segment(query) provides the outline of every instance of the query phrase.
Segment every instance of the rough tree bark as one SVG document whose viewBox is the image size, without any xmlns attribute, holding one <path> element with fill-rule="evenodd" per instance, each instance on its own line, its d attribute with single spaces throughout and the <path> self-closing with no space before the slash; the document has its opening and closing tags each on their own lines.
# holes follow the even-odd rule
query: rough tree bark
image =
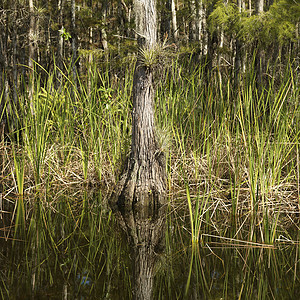
<svg viewBox="0 0 300 300">
<path fill-rule="evenodd" d="M 154 99 L 153 74 L 153 70 L 150 65 L 145 63 L 145 56 L 143 56 L 139 50 L 139 53 L 134 75 L 133 90 L 133 110 L 132 114 L 133 118 L 131 153 L 120 181 L 117 190 L 112 194 L 112 199 L 117 199 L 119 206 L 132 207 L 136 208 L 140 206 L 149 206 L 154 208 L 164 203 L 166 187 L 165 158 L 158 145 L 155 134 L 153 101 Z M 138 47 L 146 52 L 154 51 L 157 41 L 156 0 L 135 0 L 134 5 L 135 11 L 136 31 L 138 38 Z"/>
</svg>

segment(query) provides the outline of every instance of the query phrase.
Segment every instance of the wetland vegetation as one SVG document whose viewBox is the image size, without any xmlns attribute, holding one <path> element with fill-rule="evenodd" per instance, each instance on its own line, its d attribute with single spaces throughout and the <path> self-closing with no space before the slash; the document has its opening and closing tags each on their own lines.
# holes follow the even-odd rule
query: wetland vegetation
<svg viewBox="0 0 300 300">
<path fill-rule="evenodd" d="M 300 294 L 300 236 L 299 232 L 300 186 L 300 162 L 299 47 L 297 9 L 292 0 L 264 1 L 269 10 L 252 15 L 251 4 L 238 1 L 240 8 L 233 2 L 206 1 L 197 6 L 194 1 L 178 1 L 176 17 L 187 27 L 175 29 L 173 8 L 169 7 L 170 27 L 163 22 L 165 2 L 173 5 L 174 1 L 158 1 L 161 40 L 152 52 L 137 47 L 130 12 L 132 1 L 113 1 L 106 6 L 100 1 L 81 2 L 72 0 L 63 6 L 64 1 L 48 2 L 46 9 L 50 16 L 60 22 L 53 24 L 47 35 L 40 29 L 53 21 L 41 17 L 44 12 L 30 6 L 28 12 L 18 0 L 11 8 L 9 1 L 2 1 L 0 25 L 6 28 L 1 36 L 1 53 L 6 55 L 0 62 L 1 71 L 0 116 L 1 125 L 0 154 L 0 299 L 139 299 L 138 295 L 148 290 L 153 299 L 296 299 Z M 153 69 L 155 128 L 158 150 L 165 154 L 166 201 L 158 211 L 116 210 L 108 202 L 120 180 L 131 150 L 134 73 L 138 54 L 145 67 Z M 22 54 L 15 51 L 24 37 L 22 22 L 24 16 L 27 30 L 40 31 L 41 46 L 25 50 L 33 65 L 26 63 Z M 195 40 L 195 20 L 201 17 L 203 39 Z M 102 13 L 106 26 L 101 27 L 90 14 L 93 9 Z M 83 47 L 91 41 L 101 43 L 102 51 Z M 89 27 L 89 36 L 81 35 L 77 21 Z M 277 43 L 266 39 L 266 33 L 279 32 Z M 50 41 L 59 32 L 57 43 L 51 48 Z M 294 7 L 286 20 L 287 3 Z M 124 20 L 115 11 L 123 6 Z M 261 37 L 253 23 L 262 25 Z M 41 26 L 32 26 L 31 19 L 39 20 Z M 61 57 L 63 44 L 66 57 Z M 198 14 L 188 14 L 194 8 Z M 206 15 L 199 14 L 202 6 Z M 62 24 L 70 27 L 70 34 L 65 28 Z M 266 53 L 273 48 L 269 59 Z M 8 67 L 9 56 L 13 67 Z M 80 40 L 81 48 L 74 42 Z"/>
<path fill-rule="evenodd" d="M 243 79 L 237 93 L 229 82 L 216 80 L 205 86 L 202 67 L 190 71 L 175 62 L 157 85 L 155 103 L 160 145 L 166 153 L 169 192 L 167 204 L 165 238 L 166 249 L 164 254 L 159 254 L 159 265 L 155 281 L 155 291 L 160 299 L 182 298 L 184 294 L 203 293 L 216 300 L 216 295 L 227 298 L 240 295 L 241 299 L 253 295 L 257 297 L 290 299 L 299 292 L 299 91 L 292 67 L 288 68 L 280 86 L 271 80 L 262 93 L 258 92 L 251 73 Z M 21 299 L 23 295 L 38 295 L 44 291 L 52 297 L 60 297 L 67 285 L 73 295 L 86 295 L 87 299 L 107 294 L 114 298 L 120 289 L 129 296 L 131 291 L 129 249 L 117 228 L 116 223 L 107 203 L 107 196 L 118 180 L 122 165 L 130 148 L 132 67 L 124 69 L 124 77 L 114 82 L 109 77 L 108 65 L 103 71 L 95 68 L 91 76 L 90 93 L 80 80 L 80 92 L 75 89 L 71 78 L 65 76 L 58 91 L 53 85 L 53 73 L 44 84 L 36 79 L 32 100 L 25 94 L 19 94 L 20 105 L 16 117 L 10 124 L 9 138 L 1 141 L 1 256 L 6 266 L 1 272 L 2 298 Z M 133 65 L 135 60 L 126 62 Z"/>
</svg>

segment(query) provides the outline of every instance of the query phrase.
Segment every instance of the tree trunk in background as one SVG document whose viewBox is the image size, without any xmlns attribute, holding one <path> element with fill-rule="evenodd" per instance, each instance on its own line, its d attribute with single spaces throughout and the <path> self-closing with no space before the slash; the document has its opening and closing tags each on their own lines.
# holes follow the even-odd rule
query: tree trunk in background
<svg viewBox="0 0 300 300">
<path fill-rule="evenodd" d="M 235 49 L 234 68 L 234 85 L 237 89 L 240 78 L 240 72 L 243 71 L 242 64 L 243 64 L 242 59 L 242 45 L 240 40 L 238 39 L 240 38 L 236 38 L 235 43 Z M 243 4 L 243 0 L 238 0 L 238 8 L 240 14 L 242 11 Z"/>
<path fill-rule="evenodd" d="M 211 33 L 208 29 L 207 31 L 207 53 L 206 57 L 205 74 L 208 84 L 208 81 L 212 72 L 213 62 L 214 57 L 217 44 L 218 41 L 216 32 Z M 207 7 L 207 12 L 206 17 L 207 21 L 209 17 L 213 10 L 213 6 L 212 4 Z"/>
<path fill-rule="evenodd" d="M 171 5 L 172 21 L 172 31 L 175 44 L 178 40 L 179 32 L 178 33 L 177 23 L 176 8 L 175 4 L 175 0 L 171 0 Z"/>
<path fill-rule="evenodd" d="M 192 42 L 197 42 L 199 39 L 197 24 L 198 24 L 199 20 L 197 17 L 197 9 L 196 0 L 190 0 L 189 3 L 190 16 L 189 29 L 189 41 Z"/>
<path fill-rule="evenodd" d="M 257 15 L 259 15 L 263 13 L 264 9 L 264 0 L 256 0 L 256 11 Z"/>
<path fill-rule="evenodd" d="M 13 87 L 12 85 L 13 93 L 13 98 L 15 105 L 17 102 L 17 97 L 18 79 L 17 60 L 17 53 L 18 35 L 15 25 L 13 28 L 12 39 L 13 53 L 12 69 L 13 67 Z"/>
<path fill-rule="evenodd" d="M 199 29 L 200 38 L 199 39 L 201 55 L 206 55 L 206 51 L 205 49 L 206 45 L 205 38 L 205 27 L 206 23 L 205 16 L 205 10 L 204 5 L 202 0 L 200 0 L 199 3 L 199 16 L 200 20 L 199 25 L 200 26 Z"/>
<path fill-rule="evenodd" d="M 172 0 L 165 0 L 161 1 L 161 9 L 160 20 L 158 21 L 160 36 L 161 40 L 164 40 L 166 36 L 170 37 L 171 33 L 171 3 L 170 1 Z"/>
<path fill-rule="evenodd" d="M 204 43 L 205 43 L 204 39 L 203 30 L 203 26 L 205 26 L 205 13 L 202 0 L 191 0 L 189 3 L 190 14 L 191 16 L 191 20 L 189 23 L 189 40 L 194 43 L 193 45 L 196 51 L 195 51 L 193 56 L 195 60 L 196 63 L 200 60 L 203 54 L 204 50 Z"/>
<path fill-rule="evenodd" d="M 5 103 L 8 98 L 9 90 L 9 83 L 8 78 L 9 74 L 8 69 L 8 54 L 7 50 L 8 30 L 7 31 L 8 23 L 8 13 L 5 18 L 6 20 L 6 26 L 2 26 L 2 22 L 0 25 L 1 25 L 0 30 L 1 28 L 0 52 L 1 74 L 0 72 L 1 78 L 0 76 L 1 83 L 0 81 L 1 92 L 0 96 L 2 96 L 0 99 L 0 116 L 3 116 L 0 120 L 0 141 L 3 139 L 7 129 L 7 115 L 4 111 L 5 107 Z M 3 96 L 2 94 L 3 91 Z"/>
<path fill-rule="evenodd" d="M 92 79 L 92 71 L 93 55 L 92 51 L 93 47 L 93 28 L 91 25 L 88 29 L 89 43 L 88 49 L 89 48 L 88 61 L 87 70 L 88 68 L 87 80 L 87 84 L 88 92 L 90 95 L 92 86 L 91 87 Z M 91 0 L 88 1 L 88 5 L 90 8 L 91 13 L 93 11 L 92 6 L 93 8 L 93 1 Z M 89 16 L 92 17 L 92 16 L 93 15 Z"/>
<path fill-rule="evenodd" d="M 118 204 L 127 208 L 150 207 L 155 208 L 165 201 L 166 182 L 165 158 L 159 147 L 155 136 L 154 113 L 153 100 L 154 102 L 153 71 L 151 66 L 145 64 L 144 56 L 143 58 L 140 51 L 135 69 L 133 87 L 133 112 L 132 141 L 130 158 L 119 184 L 118 189 L 112 199 L 118 200 Z M 156 0 L 135 0 L 134 5 L 135 10 L 136 30 L 138 38 L 138 46 L 146 52 L 153 51 L 157 42 Z"/>
<path fill-rule="evenodd" d="M 76 89 L 77 87 L 77 71 L 78 47 L 77 42 L 76 23 L 76 11 L 75 0 L 72 0 L 71 3 L 71 20 L 72 34 L 71 32 L 72 40 L 72 68 L 73 78 L 75 85 Z"/>
<path fill-rule="evenodd" d="M 64 42 L 64 38 L 63 34 L 65 29 L 64 28 L 64 22 L 63 18 L 64 8 L 64 4 L 65 0 L 58 0 L 58 21 L 60 29 L 58 32 L 58 38 L 57 51 L 57 55 L 56 62 L 57 66 L 60 70 L 57 75 L 58 75 L 59 82 L 61 78 L 61 72 L 63 69 L 63 54 Z"/>
<path fill-rule="evenodd" d="M 103 25 L 105 26 L 102 26 L 101 33 L 102 42 L 103 50 L 104 50 L 106 54 L 108 49 L 107 35 L 105 27 L 106 23 L 107 9 L 107 3 L 105 0 L 105 4 L 103 4 L 102 14 L 103 18 Z"/>
<path fill-rule="evenodd" d="M 208 32 L 207 27 L 206 10 L 207 10 L 203 4 L 202 2 L 202 6 L 199 8 L 201 9 L 200 12 L 202 23 L 202 30 L 201 43 L 201 47 L 202 55 L 205 56 L 207 55 L 208 49 Z"/>
<path fill-rule="evenodd" d="M 29 0 L 29 8 L 30 16 L 29 33 L 28 38 L 29 36 L 29 50 L 28 61 L 28 65 L 30 69 L 33 69 L 34 65 L 35 57 L 35 21 L 33 0 Z"/>
<path fill-rule="evenodd" d="M 35 46 L 36 42 L 35 41 L 36 37 L 35 28 L 35 15 L 34 9 L 33 0 L 29 0 L 29 7 L 30 17 L 29 32 L 28 36 L 29 40 L 28 62 L 29 72 L 29 84 L 28 89 L 29 95 L 29 99 L 32 99 L 34 88 L 34 64 L 36 51 L 35 50 Z M 31 101 L 31 108 L 33 111 L 32 103 Z"/>
<path fill-rule="evenodd" d="M 46 57 L 44 58 L 46 71 L 50 69 L 51 55 L 52 55 L 51 50 L 51 19 L 49 15 L 48 17 L 47 15 L 44 29 L 45 31 L 45 45 L 46 43 L 45 51 L 45 55 Z M 49 11 L 49 2 L 45 0 L 44 0 L 45 2 L 43 4 L 47 11 Z"/>
<path fill-rule="evenodd" d="M 257 43 L 257 51 L 255 59 L 256 70 L 257 76 L 257 84 L 259 89 L 260 89 L 262 85 L 263 75 L 265 71 L 265 54 L 263 49 L 258 40 Z M 263 12 L 264 3 L 263 1 L 265 0 L 256 0 L 256 13 L 259 17 Z"/>
</svg>

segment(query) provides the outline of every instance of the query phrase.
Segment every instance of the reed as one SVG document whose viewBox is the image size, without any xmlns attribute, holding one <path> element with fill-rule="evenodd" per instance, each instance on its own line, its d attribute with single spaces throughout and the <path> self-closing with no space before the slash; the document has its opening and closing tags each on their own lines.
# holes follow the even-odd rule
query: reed
<svg viewBox="0 0 300 300">
<path fill-rule="evenodd" d="M 250 65 L 237 87 L 232 80 L 225 76 L 220 80 L 219 73 L 214 71 L 208 76 L 205 72 L 205 66 L 195 66 L 188 62 L 184 66 L 179 59 L 175 59 L 156 86 L 155 104 L 157 127 L 161 148 L 166 152 L 170 210 L 177 216 L 170 219 L 172 231 L 168 232 L 169 248 L 179 247 L 178 252 L 183 256 L 188 275 L 185 292 L 188 298 L 194 281 L 201 282 L 201 287 L 208 292 L 215 281 L 210 276 L 217 266 L 222 269 L 223 263 L 221 259 L 211 268 L 209 259 L 204 267 L 202 247 L 207 249 L 212 256 L 221 257 L 212 247 L 216 245 L 242 247 L 260 247 L 267 250 L 262 254 L 267 261 L 266 252 L 275 247 L 282 236 L 294 241 L 290 230 L 296 223 L 295 216 L 299 209 L 299 85 L 295 70 L 290 66 L 278 81 L 278 75 L 270 73 L 270 79 L 261 88 L 256 86 L 255 72 Z M 98 207 L 106 202 L 101 198 L 92 198 L 85 195 L 77 201 L 77 197 L 82 194 L 83 187 L 102 187 L 104 192 L 110 191 L 117 182 L 122 166 L 130 150 L 131 118 L 131 95 L 135 62 L 133 58 L 114 72 L 108 63 L 91 67 L 86 75 L 78 76 L 75 82 L 69 65 L 63 70 L 54 67 L 55 73 L 47 73 L 36 66 L 32 97 L 20 91 L 17 104 L 6 97 L 5 103 L 15 114 L 9 125 L 9 142 L 1 143 L 2 162 L 1 185 L 2 202 L 16 204 L 10 224 L 16 224 L 14 238 L 26 240 L 25 255 L 28 259 L 27 269 L 31 282 L 44 281 L 53 284 L 56 276 L 69 280 L 78 276 L 83 283 L 78 289 L 83 292 L 89 279 L 117 276 L 130 282 L 125 263 L 114 266 L 115 257 L 122 257 L 119 240 L 104 240 L 110 233 L 106 226 L 112 225 L 111 213 L 107 210 L 99 215 Z M 270 275 L 265 268 L 258 283 L 248 274 L 236 286 L 241 298 L 250 298 L 256 288 L 260 297 L 266 297 L 267 288 L 263 280 Z M 229 298 L 237 292 L 231 290 L 230 270 L 225 271 L 226 284 L 219 297 Z M 176 272 L 172 270 L 162 282 L 170 291 L 176 282 Z M 260 258 L 250 251 L 242 254 L 246 267 Z M 92 290 L 113 290 L 110 278 L 104 286 L 98 287 L 92 283 Z M 172 240 L 174 231 L 181 242 L 176 246 Z M 60 196 L 65 193 L 70 195 L 62 201 Z M 274 267 L 273 271 L 281 274 L 279 269 Z M 176 294 L 182 296 L 183 289 Z M 18 198 L 16 194 L 24 195 Z"/>
</svg>

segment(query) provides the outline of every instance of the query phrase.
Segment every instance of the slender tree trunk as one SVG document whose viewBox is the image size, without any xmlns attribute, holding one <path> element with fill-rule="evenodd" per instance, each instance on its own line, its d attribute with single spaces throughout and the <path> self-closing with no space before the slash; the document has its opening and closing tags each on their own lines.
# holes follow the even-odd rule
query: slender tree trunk
<svg viewBox="0 0 300 300">
<path fill-rule="evenodd" d="M 65 0 L 58 0 L 58 21 L 60 29 L 58 32 L 58 36 L 57 53 L 56 63 L 58 68 L 60 69 L 58 72 L 58 78 L 60 82 L 61 76 L 61 72 L 63 68 L 63 57 L 64 39 L 63 35 L 64 31 L 64 22 L 63 18 L 64 8 L 64 4 Z"/>
<path fill-rule="evenodd" d="M 199 35 L 200 51 L 201 55 L 205 55 L 204 53 L 204 49 L 205 39 L 204 41 L 205 33 L 205 28 L 204 30 L 205 22 L 205 12 L 204 5 L 202 0 L 200 0 L 198 5 L 199 5 L 198 9 L 199 21 Z"/>
<path fill-rule="evenodd" d="M 257 51 L 255 59 L 257 76 L 257 84 L 260 91 L 263 83 L 263 74 L 265 70 L 265 54 L 261 44 L 257 40 Z M 256 13 L 259 17 L 263 12 L 264 2 L 264 0 L 256 0 Z"/>
<path fill-rule="evenodd" d="M 161 40 L 165 40 L 163 39 L 167 36 L 170 36 L 171 30 L 171 0 L 165 0 L 161 1 L 161 3 L 162 8 L 161 9 L 161 13 L 159 14 L 160 18 L 158 21 L 158 27 L 160 24 L 159 33 L 160 31 Z"/>
<path fill-rule="evenodd" d="M 0 99 L 0 113 L 2 117 L 0 120 L 0 141 L 3 137 L 4 139 L 4 134 L 6 133 L 8 121 L 7 123 L 7 113 L 4 111 L 5 107 L 5 102 L 8 98 L 9 96 L 8 65 L 9 67 L 8 60 L 8 51 L 7 47 L 8 33 L 8 28 L 7 30 L 9 20 L 8 13 L 5 18 L 6 22 L 5 21 L 6 25 L 5 27 L 1 25 L 0 29 L 1 29 L 0 54 L 1 70 L 0 68 L 1 74 L 0 73 L 1 77 L 0 76 L 1 84 L 1 88 L 2 86 L 1 93 L 3 92 L 2 96 Z M 6 110 L 7 112 L 7 107 Z"/>
<path fill-rule="evenodd" d="M 204 39 L 202 38 L 204 37 L 203 32 L 203 27 L 205 24 L 205 14 L 202 0 L 192 0 L 189 2 L 190 10 L 190 18 L 191 20 L 189 24 L 189 38 L 190 42 L 193 42 L 195 47 L 196 51 L 193 56 L 197 64 L 203 54 Z"/>
<path fill-rule="evenodd" d="M 77 64 L 78 54 L 77 56 L 78 48 L 77 42 L 76 23 L 76 11 L 75 0 L 72 0 L 71 3 L 71 15 L 72 33 L 71 32 L 72 40 L 72 68 L 73 78 L 75 85 L 76 88 L 77 86 Z"/>
<path fill-rule="evenodd" d="M 217 36 L 216 32 L 211 33 L 208 29 L 207 34 L 207 52 L 205 70 L 205 74 L 207 82 L 207 84 L 211 75 L 213 67 L 213 63 L 215 54 L 216 46 L 218 41 L 217 40 Z M 207 9 L 207 13 L 206 18 L 208 19 L 213 10 L 213 4 L 209 5 Z"/>
<path fill-rule="evenodd" d="M 34 64 L 36 51 L 35 46 L 36 33 L 35 32 L 35 15 L 34 9 L 33 0 L 29 0 L 29 7 L 30 17 L 29 32 L 28 36 L 29 40 L 29 53 L 28 57 L 29 77 L 29 91 L 28 89 L 29 95 L 29 99 L 32 99 L 33 95 L 34 85 Z M 32 112 L 33 112 L 32 102 L 30 102 L 30 104 Z"/>
<path fill-rule="evenodd" d="M 264 9 L 264 0 L 256 0 L 256 13 L 259 15 L 263 13 Z"/>
<path fill-rule="evenodd" d="M 189 29 L 189 42 L 196 42 L 197 40 L 197 25 L 196 8 L 196 0 L 190 0 L 189 3 L 190 16 Z"/>
<path fill-rule="evenodd" d="M 43 53 L 44 56 L 43 59 L 45 69 L 49 71 L 50 70 L 50 66 L 52 59 L 51 60 L 52 55 L 51 50 L 51 16 L 49 15 L 48 14 L 45 18 L 44 26 L 43 28 L 45 37 L 45 49 Z M 45 8 L 48 13 L 50 9 L 50 5 L 49 1 L 43 0 L 43 3 L 42 3 Z"/>
<path fill-rule="evenodd" d="M 18 78 L 17 59 L 17 47 L 18 41 L 17 36 L 18 34 L 16 29 L 14 26 L 13 31 L 12 41 L 13 49 L 13 65 L 12 63 L 13 71 L 13 98 L 15 105 L 17 102 L 17 94 L 18 82 Z"/>
<path fill-rule="evenodd" d="M 29 33 L 28 38 L 29 36 L 29 50 L 28 65 L 30 69 L 33 69 L 35 57 L 35 24 L 34 7 L 33 0 L 29 0 L 29 8 L 30 16 Z"/>
<path fill-rule="evenodd" d="M 90 96 L 91 92 L 92 86 L 91 87 L 92 81 L 92 75 L 93 53 L 92 51 L 93 47 L 93 37 L 94 31 L 92 26 L 88 28 L 89 46 L 88 62 L 87 67 L 88 70 L 87 79 L 88 93 Z M 89 9 L 90 7 L 91 12 L 93 11 L 92 6 L 93 8 L 93 2 L 94 1 L 90 0 L 88 2 Z M 89 16 L 92 17 L 92 15 Z"/>
<path fill-rule="evenodd" d="M 140 53 L 138 59 L 135 69 L 133 87 L 133 119 L 132 136 L 131 155 L 119 184 L 119 187 L 116 193 L 119 205 L 127 207 L 147 206 L 156 207 L 164 202 L 164 196 L 166 188 L 165 158 L 158 145 L 155 134 L 154 116 L 153 99 L 154 101 L 153 73 L 152 67 L 146 64 Z M 153 51 L 157 42 L 156 0 L 135 0 L 134 4 L 136 24 L 136 30 L 139 48 L 145 51 Z"/>
<path fill-rule="evenodd" d="M 107 56 L 108 45 L 107 38 L 107 34 L 105 26 L 106 24 L 107 14 L 108 6 L 106 1 L 105 3 L 102 11 L 103 21 L 104 26 L 102 26 L 101 33 L 102 43 L 103 49 Z"/>
<path fill-rule="evenodd" d="M 202 28 L 202 34 L 201 45 L 202 55 L 205 56 L 207 55 L 208 51 L 208 33 L 207 22 L 206 11 L 208 10 L 206 9 L 202 2 L 201 12 Z"/>
<path fill-rule="evenodd" d="M 176 8 L 175 4 L 175 0 L 171 0 L 171 5 L 172 21 L 172 31 L 174 39 L 175 44 L 178 40 L 179 32 L 178 33 L 177 23 Z"/>
<path fill-rule="evenodd" d="M 235 45 L 235 50 L 234 69 L 234 84 L 235 88 L 237 88 L 240 77 L 240 73 L 243 68 L 242 67 L 243 62 L 242 61 L 242 44 L 239 38 L 236 38 Z M 238 0 L 238 8 L 240 14 L 242 11 L 243 4 L 243 0 Z"/>
</svg>

